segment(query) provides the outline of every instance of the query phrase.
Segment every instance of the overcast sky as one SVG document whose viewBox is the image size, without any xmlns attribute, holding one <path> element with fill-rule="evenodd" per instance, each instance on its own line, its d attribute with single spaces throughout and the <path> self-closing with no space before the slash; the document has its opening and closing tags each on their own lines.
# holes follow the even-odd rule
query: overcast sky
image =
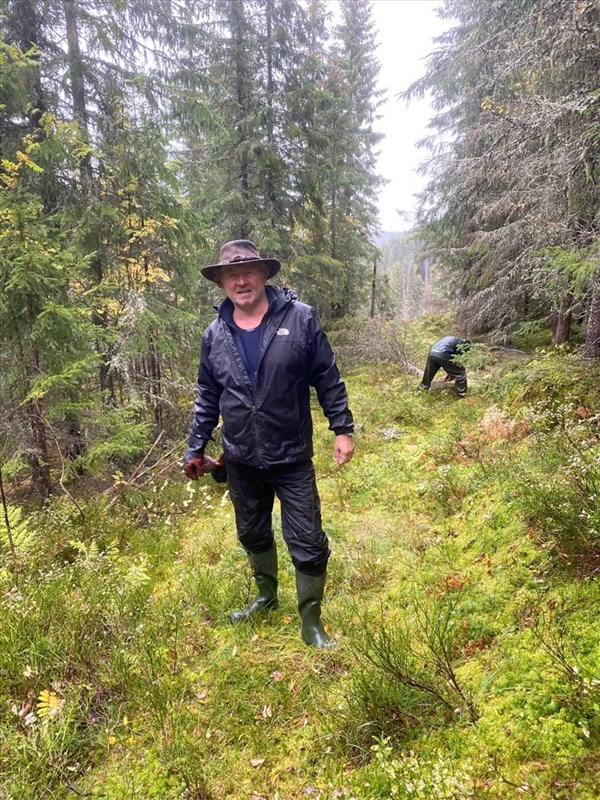
<svg viewBox="0 0 600 800">
<path fill-rule="evenodd" d="M 438 18 L 434 10 L 440 5 L 439 0 L 373 0 L 373 12 L 380 44 L 377 55 L 381 65 L 379 88 L 385 90 L 387 98 L 379 110 L 381 117 L 375 128 L 386 136 L 380 145 L 381 153 L 378 164 L 378 173 L 390 181 L 380 192 L 380 223 L 383 231 L 398 231 L 410 229 L 416 204 L 414 194 L 423 188 L 424 179 L 416 173 L 417 166 L 425 157 L 425 151 L 417 149 L 416 142 L 427 134 L 426 125 L 432 113 L 428 101 L 413 101 L 408 105 L 395 97 L 425 72 L 425 57 L 436 47 L 432 40 L 450 24 Z"/>
</svg>

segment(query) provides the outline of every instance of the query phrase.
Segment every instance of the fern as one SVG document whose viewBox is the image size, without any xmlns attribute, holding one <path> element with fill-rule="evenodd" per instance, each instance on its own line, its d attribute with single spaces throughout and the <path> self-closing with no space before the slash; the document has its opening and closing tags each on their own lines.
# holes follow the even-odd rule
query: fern
<svg viewBox="0 0 600 800">
<path fill-rule="evenodd" d="M 10 549 L 11 545 L 11 539 L 17 553 L 26 553 L 30 551 L 37 537 L 37 532 L 30 529 L 21 509 L 13 506 L 7 506 L 8 526 L 3 514 L 0 518 L 0 542 L 3 549 Z"/>
</svg>

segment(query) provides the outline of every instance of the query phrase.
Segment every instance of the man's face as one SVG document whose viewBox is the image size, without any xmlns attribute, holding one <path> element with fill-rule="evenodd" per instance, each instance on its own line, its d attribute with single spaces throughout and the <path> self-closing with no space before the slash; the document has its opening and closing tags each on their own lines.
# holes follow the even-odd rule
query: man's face
<svg viewBox="0 0 600 800">
<path fill-rule="evenodd" d="M 256 263 L 229 265 L 221 268 L 219 284 L 236 308 L 247 312 L 256 310 L 263 301 L 265 296 L 265 285 L 267 278 L 267 270 L 262 264 Z"/>
</svg>

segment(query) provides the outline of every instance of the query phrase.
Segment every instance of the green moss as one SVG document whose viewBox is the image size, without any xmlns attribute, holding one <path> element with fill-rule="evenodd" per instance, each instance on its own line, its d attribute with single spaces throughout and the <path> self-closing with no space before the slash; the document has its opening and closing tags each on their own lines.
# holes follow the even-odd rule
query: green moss
<svg viewBox="0 0 600 800">
<path fill-rule="evenodd" d="M 396 367 L 357 370 L 347 381 L 357 422 L 357 457 L 342 470 L 332 462 L 332 436 L 317 410 L 315 463 L 321 492 L 324 522 L 332 547 L 324 619 L 341 646 L 334 654 L 308 650 L 300 640 L 292 566 L 281 538 L 279 513 L 274 519 L 281 564 L 280 608 L 253 625 L 229 627 L 226 614 L 253 594 L 253 583 L 245 557 L 235 540 L 233 515 L 225 488 L 207 480 L 190 485 L 177 471 L 144 491 L 127 486 L 114 502 L 103 496 L 89 498 L 79 511 L 66 500 L 55 500 L 43 515 L 24 516 L 26 534 L 18 542 L 18 584 L 9 564 L 0 574 L 0 671 L 1 715 L 0 782 L 14 798 L 72 797 L 67 780 L 79 791 L 108 797 L 289 798 L 310 794 L 320 798 L 513 798 L 517 795 L 588 800 L 596 797 L 592 777 L 600 760 L 600 659 L 596 543 L 580 517 L 582 508 L 593 514 L 598 448 L 598 374 L 571 355 L 539 353 L 531 359 L 500 360 L 472 368 L 470 396 L 459 402 L 445 385 L 426 395 L 414 393 L 416 380 Z M 449 330 L 450 319 L 433 317 L 408 330 L 414 352 L 425 354 L 431 342 Z M 65 702 L 52 722 L 43 724 L 35 708 L 41 691 L 52 690 Z M 581 559 L 566 564 L 561 547 L 568 531 L 585 531 L 576 541 Z M 411 684 L 399 668 L 403 663 L 425 687 Z M 586 469 L 575 469 L 575 452 Z"/>
</svg>

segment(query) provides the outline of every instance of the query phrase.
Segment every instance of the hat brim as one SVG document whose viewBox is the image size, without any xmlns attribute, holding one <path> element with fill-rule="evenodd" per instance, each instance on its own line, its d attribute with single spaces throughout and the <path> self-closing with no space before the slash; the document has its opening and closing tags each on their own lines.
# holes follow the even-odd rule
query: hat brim
<svg viewBox="0 0 600 800">
<path fill-rule="evenodd" d="M 224 267 L 257 264 L 262 264 L 266 266 L 268 270 L 267 280 L 271 278 L 281 269 L 281 264 L 278 259 L 270 258 L 258 258 L 241 261 L 238 261 L 207 266 L 201 269 L 201 273 L 204 277 L 213 282 L 218 283 L 218 278 L 220 270 Z"/>
</svg>

